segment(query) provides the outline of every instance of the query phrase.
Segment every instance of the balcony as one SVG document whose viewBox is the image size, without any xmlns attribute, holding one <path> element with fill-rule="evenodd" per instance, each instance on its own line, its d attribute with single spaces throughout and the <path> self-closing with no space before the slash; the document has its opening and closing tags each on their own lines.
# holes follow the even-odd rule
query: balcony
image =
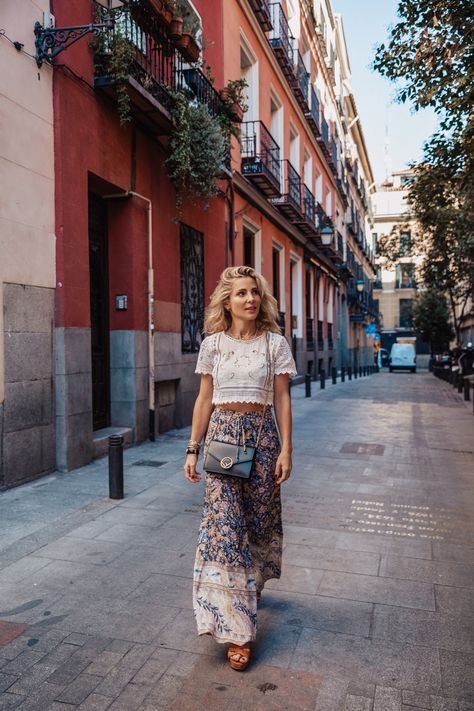
<svg viewBox="0 0 474 711">
<path fill-rule="evenodd" d="M 321 134 L 318 138 L 318 141 L 322 149 L 325 156 L 328 160 L 330 159 L 329 144 L 329 128 L 326 120 L 322 114 L 321 119 Z"/>
<path fill-rule="evenodd" d="M 270 6 L 272 29 L 269 36 L 269 41 L 282 70 L 287 79 L 291 82 L 294 76 L 293 51 L 292 42 L 293 38 L 290 31 L 289 24 L 281 4 L 279 3 L 271 3 Z"/>
<path fill-rule="evenodd" d="M 281 196 L 280 159 L 280 148 L 262 121 L 243 122 L 242 126 L 241 149 L 241 172 L 268 198 Z"/>
<path fill-rule="evenodd" d="M 303 217 L 302 221 L 297 223 L 300 231 L 306 236 L 316 241 L 319 235 L 319 222 L 316 207 L 315 197 L 309 188 L 305 185 L 303 185 Z"/>
<path fill-rule="evenodd" d="M 267 0 L 249 0 L 250 6 L 251 6 L 258 21 L 263 31 L 266 32 L 271 30 L 273 26 L 272 24 L 270 4 Z"/>
<path fill-rule="evenodd" d="M 355 256 L 350 248 L 346 243 L 346 260 L 341 264 L 340 268 L 343 275 L 346 279 L 352 277 L 356 278 L 357 272 L 357 268 L 356 263 Z"/>
<path fill-rule="evenodd" d="M 292 223 L 301 223 L 302 219 L 301 194 L 301 180 L 299 174 L 291 164 L 289 160 L 285 159 L 280 162 L 283 167 L 284 185 L 284 193 L 279 197 L 272 198 L 271 201 Z"/>
<path fill-rule="evenodd" d="M 218 116 L 222 108 L 222 103 L 218 93 L 208 79 L 199 69 L 191 68 L 183 68 L 178 72 L 177 79 L 177 88 L 181 89 L 190 94 L 191 98 L 196 99 L 199 103 L 207 105 L 210 113 L 214 116 Z"/>
<path fill-rule="evenodd" d="M 306 320 L 306 346 L 307 350 L 313 351 L 315 346 L 314 337 L 314 319 L 307 317 Z"/>
<path fill-rule="evenodd" d="M 170 111 L 172 104 L 171 91 L 177 89 L 178 79 L 182 66 L 182 59 L 175 47 L 168 30 L 157 15 L 150 10 L 141 9 L 139 13 L 127 7 L 122 7 L 112 11 L 115 27 L 108 33 L 103 46 L 95 53 L 95 66 L 94 87 L 115 99 L 116 95 L 116 81 L 110 68 L 110 50 L 118 34 L 126 39 L 132 49 L 132 58 L 129 77 L 126 87 L 131 103 L 132 112 L 140 123 L 154 131 L 168 132 L 171 127 L 171 118 Z M 97 3 L 93 3 L 99 22 L 104 22 L 106 9 Z"/>
<path fill-rule="evenodd" d="M 310 95 L 310 105 L 309 110 L 305 114 L 306 119 L 312 130 L 316 138 L 319 138 L 321 134 L 320 115 L 320 105 L 315 89 L 311 86 Z"/>
<path fill-rule="evenodd" d="M 413 289 L 417 288 L 417 282 L 415 278 L 411 277 L 403 277 L 401 278 L 397 278 L 395 284 L 395 289 Z"/>
<path fill-rule="evenodd" d="M 300 106 L 304 112 L 308 111 L 309 87 L 309 78 L 310 76 L 305 66 L 301 53 L 297 50 L 293 53 L 295 54 L 294 75 L 291 81 L 291 87 Z"/>
</svg>

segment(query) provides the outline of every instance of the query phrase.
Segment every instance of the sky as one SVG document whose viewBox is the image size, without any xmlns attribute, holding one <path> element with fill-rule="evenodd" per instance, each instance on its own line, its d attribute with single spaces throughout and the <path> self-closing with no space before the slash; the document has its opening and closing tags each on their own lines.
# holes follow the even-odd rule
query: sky
<svg viewBox="0 0 474 711">
<path fill-rule="evenodd" d="M 375 181 L 379 183 L 386 179 L 386 174 L 406 167 L 409 162 L 421 159 L 423 143 L 436 130 L 437 120 L 435 113 L 428 109 L 413 113 L 409 104 L 398 104 L 394 102 L 395 85 L 370 68 L 374 55 L 374 47 L 388 38 L 388 26 L 396 22 L 398 0 L 332 0 L 333 11 L 342 15 L 343 23 L 351 70 L 351 84 L 360 117 Z M 385 151 L 387 139 L 388 159 Z"/>
</svg>

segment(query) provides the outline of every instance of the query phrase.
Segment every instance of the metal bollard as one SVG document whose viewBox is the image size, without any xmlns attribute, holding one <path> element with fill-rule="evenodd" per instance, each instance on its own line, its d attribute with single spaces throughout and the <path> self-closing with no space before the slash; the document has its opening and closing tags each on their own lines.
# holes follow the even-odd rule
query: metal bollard
<svg viewBox="0 0 474 711">
<path fill-rule="evenodd" d="M 320 374 L 320 389 L 325 389 L 325 369 L 321 369 Z"/>
<path fill-rule="evenodd" d="M 341 367 L 341 383 L 344 383 L 345 381 L 345 368 L 343 367 Z"/>
<path fill-rule="evenodd" d="M 359 366 L 359 377 L 362 377 L 362 368 L 363 367 Z"/>
<path fill-rule="evenodd" d="M 352 379 L 352 367 L 350 366 L 348 366 L 348 378 L 350 382 Z"/>
<path fill-rule="evenodd" d="M 358 369 L 356 365 L 354 368 L 353 375 L 354 375 L 354 379 L 357 379 L 358 377 Z"/>
<path fill-rule="evenodd" d="M 464 401 L 469 401 L 470 399 L 470 383 L 468 379 L 466 377 L 464 380 Z"/>
<path fill-rule="evenodd" d="M 109 448 L 109 497 L 112 499 L 124 499 L 123 465 L 123 437 L 119 435 L 113 435 L 108 438 Z"/>
<path fill-rule="evenodd" d="M 305 376 L 305 397 L 311 397 L 311 375 L 312 374 L 308 373 Z"/>
<path fill-rule="evenodd" d="M 458 393 L 462 393 L 463 391 L 463 379 L 461 375 L 459 374 L 458 373 L 457 389 Z"/>
</svg>

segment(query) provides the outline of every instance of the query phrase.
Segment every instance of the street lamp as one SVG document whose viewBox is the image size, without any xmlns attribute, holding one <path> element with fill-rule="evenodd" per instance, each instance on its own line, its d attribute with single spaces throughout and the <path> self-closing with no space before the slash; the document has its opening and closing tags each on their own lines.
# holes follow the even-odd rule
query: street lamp
<svg viewBox="0 0 474 711">
<path fill-rule="evenodd" d="M 356 289 L 358 293 L 363 293 L 365 286 L 364 281 L 360 279 L 359 278 L 356 282 Z"/>
<path fill-rule="evenodd" d="M 103 7 L 106 11 L 103 23 L 92 23 L 88 25 L 73 26 L 58 28 L 51 26 L 44 27 L 38 20 L 34 26 L 36 53 L 35 57 L 38 67 L 41 67 L 44 60 L 52 60 L 62 51 L 86 35 L 90 33 L 95 36 L 99 35 L 102 31 L 111 31 L 114 27 L 114 19 L 111 11 L 123 7 L 129 0 L 96 0 L 97 4 Z M 52 25 L 54 24 L 54 16 L 45 13 Z"/>
<path fill-rule="evenodd" d="M 322 243 L 325 246 L 330 246 L 333 240 L 334 236 L 334 229 L 330 223 L 327 223 L 321 227 L 320 232 Z"/>
</svg>

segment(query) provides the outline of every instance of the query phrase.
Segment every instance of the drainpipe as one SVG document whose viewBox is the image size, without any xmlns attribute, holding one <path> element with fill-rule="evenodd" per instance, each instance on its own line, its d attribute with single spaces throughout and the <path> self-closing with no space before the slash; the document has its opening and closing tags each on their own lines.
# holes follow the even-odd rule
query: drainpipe
<svg viewBox="0 0 474 711">
<path fill-rule="evenodd" d="M 147 203 L 148 223 L 148 274 L 147 279 L 148 319 L 148 391 L 149 413 L 149 437 L 150 441 L 155 441 L 155 384 L 154 380 L 155 372 L 154 341 L 155 324 L 154 321 L 154 279 L 153 262 L 152 239 L 152 203 L 150 199 L 132 190 L 126 192 L 117 194 L 102 196 L 106 199 L 114 199 L 135 197 L 142 200 Z"/>
</svg>

